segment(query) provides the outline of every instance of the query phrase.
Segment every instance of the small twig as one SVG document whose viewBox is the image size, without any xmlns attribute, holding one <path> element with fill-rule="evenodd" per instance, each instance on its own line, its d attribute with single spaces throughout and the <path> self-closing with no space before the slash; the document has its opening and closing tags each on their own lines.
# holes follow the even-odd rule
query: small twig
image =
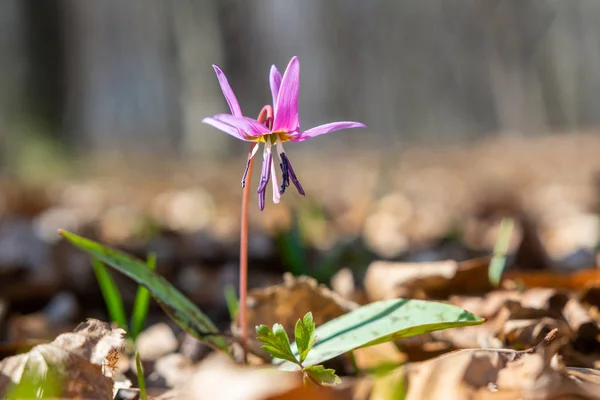
<svg viewBox="0 0 600 400">
<path fill-rule="evenodd" d="M 541 347 L 546 347 L 551 341 L 555 339 L 555 338 L 558 333 L 558 329 L 556 328 L 552 330 L 537 344 L 529 349 L 522 351 L 522 353 L 531 354 L 529 353 L 534 353 Z"/>
</svg>

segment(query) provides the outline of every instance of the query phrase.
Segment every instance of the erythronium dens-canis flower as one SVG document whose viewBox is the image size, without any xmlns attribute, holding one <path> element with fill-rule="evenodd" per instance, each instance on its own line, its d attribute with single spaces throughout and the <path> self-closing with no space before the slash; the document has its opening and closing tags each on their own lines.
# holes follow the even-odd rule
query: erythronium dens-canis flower
<svg viewBox="0 0 600 400">
<path fill-rule="evenodd" d="M 267 105 L 263 107 L 258 119 L 254 119 L 243 116 L 237 99 L 224 74 L 217 66 L 213 66 L 225 98 L 232 114 L 218 114 L 211 118 L 206 118 L 202 121 L 240 140 L 255 143 L 250 152 L 242 180 L 244 187 L 250 159 L 256 154 L 260 143 L 264 143 L 263 154 L 263 162 L 259 186 L 257 191 L 259 200 L 259 209 L 264 210 L 266 189 L 270 179 L 272 179 L 273 191 L 273 201 L 277 204 L 291 181 L 301 195 L 305 193 L 283 148 L 283 142 L 301 142 L 317 136 L 343 129 L 354 128 L 366 128 L 364 124 L 350 121 L 334 122 L 318 126 L 305 131 L 300 130 L 298 111 L 299 79 L 300 65 L 297 57 L 293 57 L 289 63 L 282 77 L 277 68 L 273 65 L 270 71 L 270 85 L 273 101 L 273 106 Z M 274 145 L 280 160 L 280 166 L 282 173 L 282 184 L 278 185 L 272 151 Z"/>
</svg>

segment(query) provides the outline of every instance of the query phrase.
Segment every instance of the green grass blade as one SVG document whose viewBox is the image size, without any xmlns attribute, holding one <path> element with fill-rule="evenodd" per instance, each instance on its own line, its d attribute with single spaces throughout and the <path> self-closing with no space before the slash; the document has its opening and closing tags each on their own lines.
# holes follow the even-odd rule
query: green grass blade
<svg viewBox="0 0 600 400">
<path fill-rule="evenodd" d="M 505 268 L 507 255 L 507 254 L 514 225 L 514 220 L 510 218 L 506 218 L 501 221 L 499 237 L 494 249 L 493 256 L 488 269 L 488 273 L 489 281 L 493 286 L 497 287 L 501 280 Z"/>
<path fill-rule="evenodd" d="M 152 270 L 143 262 L 118 251 L 77 235 L 61 230 L 60 234 L 77 247 L 96 257 L 110 266 L 133 279 L 148 289 L 153 297 L 171 318 L 181 327 L 193 336 L 217 349 L 229 353 L 228 343 L 210 319 L 194 304 L 165 279 Z"/>
<path fill-rule="evenodd" d="M 238 310 L 239 306 L 239 301 L 237 297 L 237 293 L 235 287 L 229 284 L 224 287 L 224 294 L 227 306 L 231 320 L 233 321 Z"/>
<path fill-rule="evenodd" d="M 138 385 L 140 392 L 140 399 L 142 400 L 146 400 L 148 399 L 145 380 L 144 373 L 140 357 L 139 352 L 136 351 L 135 355 L 136 363 L 136 369 L 138 381 Z"/>
<path fill-rule="evenodd" d="M 91 263 L 106 305 L 109 315 L 110 320 L 115 323 L 120 327 L 127 330 L 127 319 L 122 298 L 115 283 L 103 262 L 95 257 L 91 257 Z"/>
<path fill-rule="evenodd" d="M 307 265 L 308 265 L 306 252 L 302 242 L 299 218 L 298 214 L 295 211 L 292 215 L 292 223 L 289 231 L 283 232 L 279 235 L 276 242 L 278 246 L 284 265 L 289 272 L 296 276 L 305 275 L 307 274 Z"/>
<path fill-rule="evenodd" d="M 140 285 L 137 291 L 130 324 L 130 337 L 135 341 L 140 332 L 143 330 L 144 325 L 148 312 L 151 294 L 144 286 Z M 150 270 L 156 270 L 156 253 L 150 253 L 147 260 L 147 265 Z"/>
</svg>

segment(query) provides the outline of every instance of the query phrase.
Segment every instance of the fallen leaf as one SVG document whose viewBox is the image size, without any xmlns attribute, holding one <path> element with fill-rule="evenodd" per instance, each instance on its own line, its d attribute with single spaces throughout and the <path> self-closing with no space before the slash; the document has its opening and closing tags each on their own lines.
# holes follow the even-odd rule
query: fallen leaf
<svg viewBox="0 0 600 400">
<path fill-rule="evenodd" d="M 392 369 L 402 364 L 408 360 L 405 354 L 399 351 L 395 344 L 391 342 L 387 342 L 377 345 L 357 349 L 353 351 L 356 363 L 360 371 L 363 372 L 375 371 L 385 369 Z"/>
<path fill-rule="evenodd" d="M 595 381 L 596 376 L 586 380 L 573 378 L 574 372 L 570 372 L 560 364 L 550 362 L 560 344 L 555 345 L 551 342 L 557 331 L 551 331 L 540 344 L 526 351 L 479 349 L 460 350 L 422 363 L 407 366 L 409 380 L 407 400 L 448 399 L 476 399 L 480 400 L 499 399 L 597 399 L 600 387 Z M 580 376 L 585 374 L 579 371 Z"/>
<path fill-rule="evenodd" d="M 250 327 L 261 325 L 271 326 L 275 323 L 281 324 L 288 333 L 293 336 L 294 328 L 297 321 L 310 311 L 313 313 L 313 319 L 317 326 L 346 313 L 359 306 L 355 303 L 343 299 L 337 294 L 323 285 L 319 285 L 314 278 L 303 276 L 297 278 L 286 272 L 283 284 L 252 290 L 248 293 L 248 301 L 247 320 Z M 258 341 L 251 339 L 249 344 L 253 352 L 260 354 L 264 353 Z M 238 336 L 240 331 L 239 324 L 237 317 L 232 324 L 232 332 Z"/>
<path fill-rule="evenodd" d="M 214 399 L 243 400 L 260 400 L 283 394 L 302 386 L 301 374 L 278 371 L 272 368 L 243 367 L 235 364 L 229 358 L 217 353 L 213 353 L 191 372 L 186 381 L 175 388 L 179 394 L 177 398 L 192 400 L 210 400 Z"/>
<path fill-rule="evenodd" d="M 402 297 L 442 299 L 457 293 L 466 294 L 483 293 L 491 289 L 488 277 L 488 271 L 489 257 L 484 257 L 461 262 L 450 260 L 427 263 L 412 263 L 377 261 L 372 263 L 368 268 L 365 278 L 365 287 L 368 297 L 372 301 Z"/>
<path fill-rule="evenodd" d="M 528 287 L 543 287 L 579 291 L 591 285 L 595 285 L 600 284 L 600 269 L 594 267 L 577 271 L 571 274 L 554 272 L 550 270 L 538 271 L 509 271 L 505 273 L 503 280 L 508 281 L 513 281 L 521 285 Z"/>
<path fill-rule="evenodd" d="M 109 324 L 89 318 L 85 323 L 80 324 L 73 332 L 59 335 L 52 343 L 35 346 L 27 353 L 7 358 L 0 362 L 0 394 L 6 396 L 12 393 L 33 393 L 40 388 L 45 393 L 64 398 L 108 399 L 113 397 L 113 381 L 111 377 L 111 371 L 104 367 L 107 357 L 111 350 L 121 348 L 123 341 L 124 330 L 111 328 Z"/>
<path fill-rule="evenodd" d="M 153 361 L 158 359 L 165 355 L 176 351 L 178 346 L 178 341 L 170 327 L 164 323 L 158 323 L 141 332 L 136 341 L 136 346 L 142 360 L 147 361 Z"/>
</svg>

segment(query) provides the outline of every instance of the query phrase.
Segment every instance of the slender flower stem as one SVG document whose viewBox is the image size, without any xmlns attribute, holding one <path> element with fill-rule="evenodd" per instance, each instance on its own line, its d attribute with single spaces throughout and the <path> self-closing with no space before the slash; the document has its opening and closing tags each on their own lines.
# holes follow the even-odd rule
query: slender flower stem
<svg viewBox="0 0 600 400">
<path fill-rule="evenodd" d="M 247 356 L 248 330 L 246 313 L 247 309 L 248 263 L 248 210 L 253 164 L 253 159 L 252 155 L 254 148 L 259 143 L 252 143 L 249 152 L 247 166 L 247 170 L 244 175 L 243 181 L 243 190 L 241 211 L 240 244 L 240 275 L 239 290 L 240 294 L 239 307 L 239 319 L 241 330 L 241 341 L 243 352 L 243 360 L 246 364 Z M 258 122 L 266 124 L 272 124 L 273 118 L 273 111 L 271 106 L 264 106 L 257 119 Z"/>
<path fill-rule="evenodd" d="M 243 352 L 243 362 L 246 363 L 247 353 L 247 347 L 248 331 L 246 311 L 247 305 L 247 291 L 248 269 L 248 210 L 253 164 L 253 158 L 248 160 L 247 174 L 245 180 L 245 185 L 243 189 L 241 213 L 240 249 L 240 272 L 239 291 L 240 295 L 239 306 L 239 318 L 241 329 L 241 341 Z M 256 144 L 252 143 L 250 150 L 250 155 L 253 149 Z"/>
</svg>

